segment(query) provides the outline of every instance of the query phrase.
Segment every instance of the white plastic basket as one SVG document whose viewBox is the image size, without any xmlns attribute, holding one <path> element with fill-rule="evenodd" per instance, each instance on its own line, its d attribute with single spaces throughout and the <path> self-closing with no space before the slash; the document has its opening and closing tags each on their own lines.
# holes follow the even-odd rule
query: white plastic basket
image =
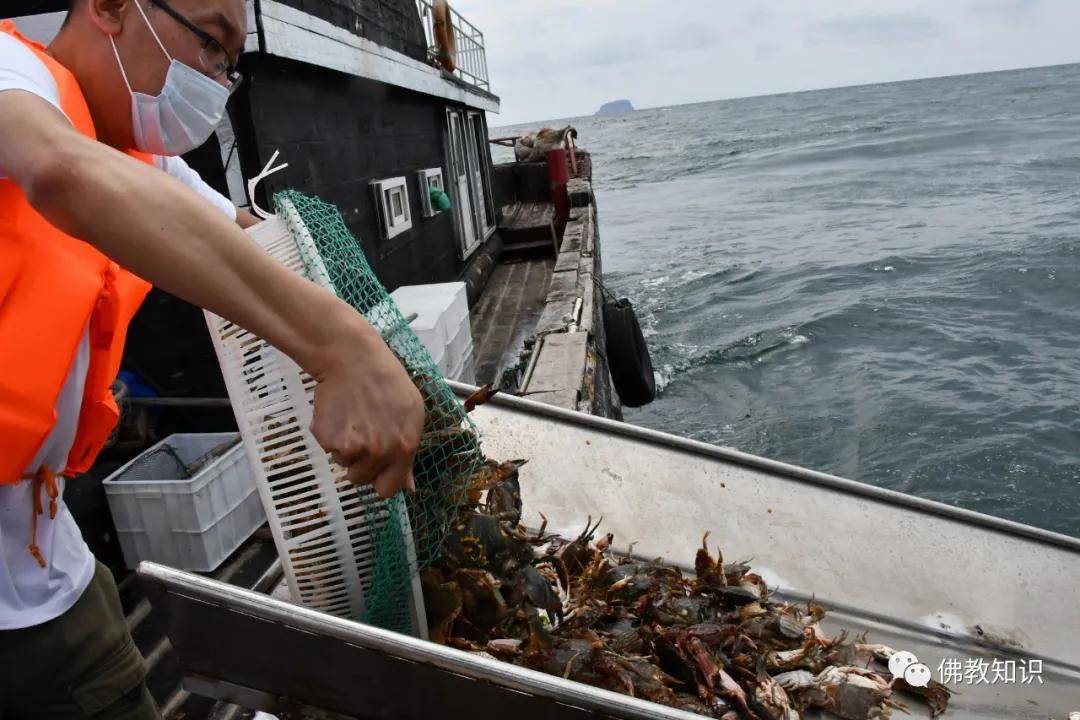
<svg viewBox="0 0 1080 720">
<path fill-rule="evenodd" d="M 365 585 L 372 575 L 373 537 L 386 521 L 398 524 L 415 570 L 415 556 L 408 516 L 404 510 L 395 517 L 377 514 L 371 506 L 379 500 L 371 488 L 358 489 L 345 480 L 345 469 L 331 462 L 310 431 L 315 381 L 285 355 L 255 335 L 211 313 L 205 314 L 246 450 L 293 600 L 314 609 L 357 621 L 363 618 Z M 326 270 L 298 214 L 285 202 L 288 224 L 281 218 L 272 218 L 249 230 L 250 236 L 275 259 L 333 292 Z M 426 638 L 427 626 L 419 577 L 413 571 L 411 614 L 414 636 Z M 299 229 L 295 238 L 289 227 Z"/>
<path fill-rule="evenodd" d="M 127 566 L 133 569 L 141 560 L 150 560 L 182 569 L 205 572 L 213 571 L 266 520 L 248 462 L 236 432 L 219 434 L 177 434 L 168 437 L 122 467 L 102 482 Z M 213 457 L 189 478 L 185 468 L 205 457 Z M 236 446 L 220 452 L 230 442 Z"/>
</svg>

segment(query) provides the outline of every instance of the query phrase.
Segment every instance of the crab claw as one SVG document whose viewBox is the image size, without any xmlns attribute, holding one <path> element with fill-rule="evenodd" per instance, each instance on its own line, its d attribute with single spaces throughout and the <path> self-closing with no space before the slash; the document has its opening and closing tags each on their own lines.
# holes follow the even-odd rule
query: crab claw
<svg viewBox="0 0 1080 720">
<path fill-rule="evenodd" d="M 466 413 L 470 413 L 477 407 L 486 403 L 500 391 L 494 388 L 494 385 L 489 383 L 480 388 L 470 395 L 464 402 L 464 408 Z"/>
<path fill-rule="evenodd" d="M 521 467 L 527 464 L 528 460 L 524 459 L 517 459 L 504 462 L 499 465 L 497 469 L 497 481 L 501 482 L 515 475 Z"/>
</svg>

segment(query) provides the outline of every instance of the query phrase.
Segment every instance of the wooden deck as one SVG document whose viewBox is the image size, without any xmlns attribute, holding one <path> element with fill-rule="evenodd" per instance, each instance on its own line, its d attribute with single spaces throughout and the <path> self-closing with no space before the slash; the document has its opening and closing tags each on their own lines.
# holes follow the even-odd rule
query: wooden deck
<svg viewBox="0 0 1080 720">
<path fill-rule="evenodd" d="M 533 332 L 544 307 L 555 263 L 554 257 L 542 257 L 504 263 L 495 268 L 480 300 L 471 311 L 471 325 L 477 369 L 476 378 L 478 385 L 498 381 L 503 369 L 517 363 L 525 342 Z"/>
<path fill-rule="evenodd" d="M 555 206 L 547 202 L 517 202 L 503 207 L 499 227 L 500 235 L 503 241 L 504 252 L 512 253 L 516 251 L 550 251 L 554 254 L 558 254 L 559 244 L 555 227 Z"/>
</svg>

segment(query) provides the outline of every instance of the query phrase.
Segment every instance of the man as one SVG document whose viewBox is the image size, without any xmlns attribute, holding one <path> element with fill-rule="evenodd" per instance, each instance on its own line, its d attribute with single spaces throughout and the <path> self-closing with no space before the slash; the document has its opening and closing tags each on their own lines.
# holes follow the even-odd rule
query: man
<svg viewBox="0 0 1080 720">
<path fill-rule="evenodd" d="M 0 718 L 155 718 L 158 713 L 145 687 L 143 663 L 129 636 L 111 575 L 91 556 L 62 500 L 64 477 L 87 470 L 117 419 L 109 388 L 119 365 L 127 325 L 151 283 L 252 330 L 283 350 L 318 381 L 312 430 L 319 443 L 347 468 L 350 481 L 372 484 L 383 497 L 412 486 L 411 467 L 424 419 L 421 396 L 376 331 L 346 304 L 278 265 L 251 243 L 232 220 L 236 211 L 206 201 L 215 196 L 173 157 L 205 142 L 221 118 L 227 99 L 240 79 L 234 68 L 246 36 L 245 2 L 234 0 L 75 0 L 63 29 L 47 49 L 19 36 L 10 23 L 0 27 Z"/>
</svg>

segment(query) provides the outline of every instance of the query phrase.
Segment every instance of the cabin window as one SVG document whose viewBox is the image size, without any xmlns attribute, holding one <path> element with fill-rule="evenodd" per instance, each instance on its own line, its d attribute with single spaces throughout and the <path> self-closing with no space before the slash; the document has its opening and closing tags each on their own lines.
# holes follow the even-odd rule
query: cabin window
<svg viewBox="0 0 1080 720">
<path fill-rule="evenodd" d="M 376 181 L 372 183 L 376 198 L 376 203 L 385 238 L 390 239 L 412 228 L 412 219 L 406 181 L 405 177 L 398 177 Z"/>
<path fill-rule="evenodd" d="M 443 173 L 442 168 L 431 168 L 417 171 L 417 181 L 421 207 L 423 217 L 434 217 L 442 212 L 434 207 L 431 201 L 429 189 L 433 187 L 445 192 Z"/>
</svg>

